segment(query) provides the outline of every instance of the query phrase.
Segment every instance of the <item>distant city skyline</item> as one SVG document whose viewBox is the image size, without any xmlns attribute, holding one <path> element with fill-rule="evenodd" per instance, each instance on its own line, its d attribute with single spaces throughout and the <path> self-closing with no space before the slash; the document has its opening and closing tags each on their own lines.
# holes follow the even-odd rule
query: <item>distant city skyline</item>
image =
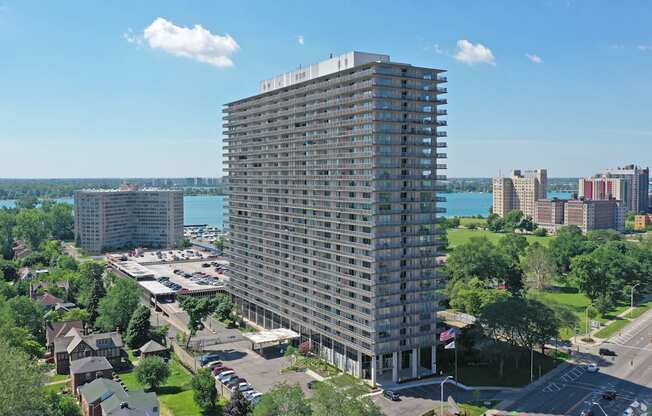
<svg viewBox="0 0 652 416">
<path fill-rule="evenodd" d="M 237 98 L 258 93 L 259 81 L 352 49 L 390 55 L 392 60 L 448 70 L 448 175 L 452 177 L 492 177 L 518 167 L 547 167 L 550 177 L 581 177 L 626 164 L 651 165 L 652 155 L 652 121 L 650 111 L 652 56 L 652 5 L 641 0 L 622 3 L 563 0 L 532 2 L 507 1 L 484 3 L 461 1 L 415 2 L 399 7 L 388 1 L 355 4 L 332 2 L 326 7 L 284 1 L 272 3 L 196 2 L 189 6 L 170 1 L 143 2 L 126 6 L 96 1 L 87 2 L 45 3 L 35 1 L 0 0 L 0 178 L 173 177 L 222 177 L 222 105 Z"/>
</svg>

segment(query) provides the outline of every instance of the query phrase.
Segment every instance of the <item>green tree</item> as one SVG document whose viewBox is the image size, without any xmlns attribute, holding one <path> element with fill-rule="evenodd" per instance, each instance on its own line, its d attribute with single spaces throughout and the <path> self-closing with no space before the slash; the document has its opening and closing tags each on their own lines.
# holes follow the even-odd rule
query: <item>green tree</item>
<svg viewBox="0 0 652 416">
<path fill-rule="evenodd" d="M 225 406 L 224 413 L 225 416 L 245 416 L 250 415 L 251 411 L 251 407 L 248 402 L 240 391 L 236 390 L 231 396 L 229 403 Z"/>
<path fill-rule="evenodd" d="M 522 211 L 518 210 L 513 210 L 506 214 L 504 219 L 505 221 L 506 229 L 513 230 L 519 227 L 522 221 L 524 216 Z"/>
<path fill-rule="evenodd" d="M 45 311 L 43 307 L 37 302 L 25 296 L 18 296 L 7 301 L 8 308 L 12 315 L 13 321 L 16 326 L 25 328 L 39 340 L 44 340 L 44 322 L 43 318 Z"/>
<path fill-rule="evenodd" d="M 44 376 L 36 361 L 23 352 L 11 346 L 6 339 L 0 338 L 0 356 L 4 358 L 0 374 L 0 416 L 33 415 L 43 414 L 44 409 L 43 390 Z"/>
<path fill-rule="evenodd" d="M 254 409 L 253 416 L 311 416 L 312 412 L 309 401 L 306 398 L 301 388 L 297 385 L 290 386 L 286 383 L 281 383 L 274 386 L 267 394 L 263 395 L 261 399 Z"/>
<path fill-rule="evenodd" d="M 58 240 L 66 241 L 74 239 L 74 226 L 73 209 L 72 205 L 60 203 L 55 203 L 48 212 L 48 221 L 52 237 Z"/>
<path fill-rule="evenodd" d="M 28 210 L 35 209 L 38 203 L 38 199 L 34 196 L 21 196 L 16 202 L 16 207 L 20 210 Z"/>
<path fill-rule="evenodd" d="M 104 264 L 100 262 L 89 261 L 81 264 L 79 268 L 79 277 L 73 282 L 73 298 L 76 298 L 78 303 L 84 306 L 89 313 L 88 321 L 90 326 L 94 326 L 99 313 L 99 305 L 102 298 L 107 294 L 104 285 L 103 276 L 105 268 Z"/>
<path fill-rule="evenodd" d="M 477 278 L 473 278 L 468 281 L 461 280 L 454 283 L 449 292 L 449 301 L 451 307 L 460 311 L 470 314 L 477 317 L 483 309 L 490 304 L 494 303 L 500 297 L 504 297 L 509 296 L 506 292 L 497 290 L 489 287 L 484 282 Z"/>
<path fill-rule="evenodd" d="M 6 210 L 2 209 L 0 212 L 0 259 L 11 259 L 13 255 L 12 247 L 14 242 L 14 228 L 16 220 L 15 215 Z"/>
<path fill-rule="evenodd" d="M 2 272 L 4 279 L 9 282 L 13 282 L 19 279 L 19 269 L 13 261 L 0 259 L 0 272 Z"/>
<path fill-rule="evenodd" d="M 507 258 L 500 252 L 494 244 L 485 237 L 472 237 L 468 243 L 458 246 L 449 254 L 446 265 L 446 270 L 451 282 L 458 280 L 468 280 L 472 278 L 477 278 L 483 281 L 490 282 L 495 282 L 502 280 L 507 266 L 506 261 Z"/>
<path fill-rule="evenodd" d="M 99 316 L 95 324 L 101 329 L 107 331 L 118 329 L 120 331 L 124 331 L 128 326 L 131 318 L 139 304 L 139 296 L 140 290 L 138 285 L 132 280 L 124 278 L 118 278 L 115 283 L 107 292 L 105 297 L 100 300 L 99 307 Z"/>
<path fill-rule="evenodd" d="M 506 235 L 498 241 L 497 245 L 499 250 L 506 255 L 511 262 L 517 263 L 522 255 L 524 255 L 527 248 L 529 244 L 525 236 L 520 235 L 511 233 Z"/>
<path fill-rule="evenodd" d="M 558 269 L 560 273 L 566 273 L 570 270 L 570 266 L 572 258 L 584 253 L 586 250 L 586 238 L 577 226 L 565 226 L 558 230 L 556 238 L 551 241 L 549 245 L 552 257 L 556 259 Z"/>
<path fill-rule="evenodd" d="M 160 357 L 154 356 L 150 356 L 141 360 L 141 361 L 136 370 L 136 377 L 139 383 L 146 386 L 151 390 L 155 390 L 166 381 L 170 374 L 170 370 L 168 364 L 163 361 Z"/>
<path fill-rule="evenodd" d="M 40 246 L 47 238 L 49 234 L 48 218 L 43 211 L 36 209 L 26 209 L 19 211 L 16 217 L 16 222 L 15 231 L 16 237 L 23 239 L 33 250 L 37 250 Z"/>
<path fill-rule="evenodd" d="M 124 338 L 127 345 L 133 349 L 139 348 L 149 340 L 150 332 L 150 309 L 144 305 L 139 305 L 133 314 L 129 322 L 126 333 Z"/>
<path fill-rule="evenodd" d="M 217 391 L 215 385 L 215 380 L 210 369 L 200 369 L 191 381 L 191 385 L 193 392 L 193 398 L 197 405 L 205 412 L 211 411 L 216 408 L 217 400 Z"/>
<path fill-rule="evenodd" d="M 538 289 L 543 289 L 553 280 L 557 273 L 557 264 L 549 249 L 536 242 L 528 247 L 522 260 L 522 268 L 527 279 L 527 286 Z"/>
<path fill-rule="evenodd" d="M 379 407 L 367 397 L 361 398 L 349 397 L 342 391 L 337 389 L 332 385 L 328 383 L 321 383 L 316 389 L 315 393 L 311 400 L 313 411 L 313 416 L 327 416 L 336 415 L 359 416 L 381 416 L 382 413 Z"/>
<path fill-rule="evenodd" d="M 190 336 L 187 337 L 186 348 L 188 348 L 192 336 L 196 335 L 197 331 L 201 330 L 204 326 L 202 321 L 212 313 L 216 308 L 219 301 L 217 298 L 196 298 L 188 296 L 179 297 L 179 303 L 181 307 L 189 316 L 188 328 L 190 331 Z"/>
<path fill-rule="evenodd" d="M 229 295 L 222 294 L 217 296 L 217 305 L 215 311 L 215 317 L 219 320 L 224 322 L 230 320 L 233 308 L 233 303 Z"/>
<path fill-rule="evenodd" d="M 81 409 L 77 403 L 72 397 L 65 395 L 54 393 L 56 392 L 49 391 L 44 394 L 46 413 L 49 416 L 82 416 L 82 412 Z"/>
</svg>

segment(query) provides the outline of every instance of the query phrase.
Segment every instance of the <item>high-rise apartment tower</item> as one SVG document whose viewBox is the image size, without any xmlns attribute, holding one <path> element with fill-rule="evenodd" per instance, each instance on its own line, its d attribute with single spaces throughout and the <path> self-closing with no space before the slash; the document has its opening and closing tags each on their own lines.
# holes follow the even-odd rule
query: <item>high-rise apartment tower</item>
<svg viewBox="0 0 652 416">
<path fill-rule="evenodd" d="M 538 169 L 533 171 L 526 171 L 514 170 L 511 177 L 498 177 L 493 179 L 493 213 L 503 217 L 513 210 L 520 210 L 525 216 L 529 216 L 535 219 L 536 213 L 537 200 L 547 199 L 547 171 L 544 169 Z"/>
<path fill-rule="evenodd" d="M 352 52 L 263 81 L 258 95 L 225 104 L 225 146 L 228 168 L 229 225 L 230 233 L 226 251 L 230 259 L 231 287 L 240 314 L 266 328 L 289 328 L 300 334 L 322 358 L 355 375 L 373 382 L 420 376 L 436 372 L 436 345 L 437 277 L 435 259 L 439 243 L 435 229 L 437 214 L 445 211 L 440 207 L 444 165 L 437 162 L 445 157 L 443 137 L 445 94 L 443 70 L 391 62 L 387 55 Z"/>
</svg>

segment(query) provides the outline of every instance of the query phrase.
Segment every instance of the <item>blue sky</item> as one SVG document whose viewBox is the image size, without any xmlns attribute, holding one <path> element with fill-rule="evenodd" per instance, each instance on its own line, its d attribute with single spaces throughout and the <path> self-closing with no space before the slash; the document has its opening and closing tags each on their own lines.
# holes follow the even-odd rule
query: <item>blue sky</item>
<svg viewBox="0 0 652 416">
<path fill-rule="evenodd" d="M 136 2 L 76 1 L 54 2 L 0 0 L 0 177 L 94 177 L 221 176 L 221 104 L 256 93 L 259 80 L 327 58 L 329 54 L 357 50 L 389 54 L 396 61 L 448 69 L 449 176 L 489 176 L 515 168 L 547 167 L 551 176 L 579 176 L 631 162 L 649 166 L 652 153 L 652 3 L 646 1 L 479 1 L 257 2 L 250 1 Z"/>
</svg>

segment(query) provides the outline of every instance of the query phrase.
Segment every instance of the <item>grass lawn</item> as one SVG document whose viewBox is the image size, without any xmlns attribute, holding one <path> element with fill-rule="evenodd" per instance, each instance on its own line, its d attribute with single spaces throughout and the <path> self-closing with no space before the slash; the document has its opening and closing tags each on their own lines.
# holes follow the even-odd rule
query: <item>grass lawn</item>
<svg viewBox="0 0 652 416">
<path fill-rule="evenodd" d="M 473 237 L 486 237 L 494 243 L 497 243 L 499 239 L 503 238 L 507 234 L 501 233 L 496 233 L 486 230 L 474 230 L 459 228 L 446 230 L 450 249 L 466 243 Z M 530 244 L 536 241 L 543 245 L 547 246 L 554 236 L 539 237 L 532 235 L 525 235 L 526 238 Z"/>
<path fill-rule="evenodd" d="M 462 226 L 468 226 L 473 224 L 474 225 L 482 227 L 486 226 L 487 222 L 487 220 L 483 218 L 463 217 L 459 217 L 461 227 Z"/>
<path fill-rule="evenodd" d="M 371 387 L 367 384 L 358 380 L 352 376 L 348 374 L 342 374 L 328 379 L 328 382 L 332 384 L 339 390 L 345 390 L 346 394 L 352 397 L 357 397 L 371 392 Z"/>
<path fill-rule="evenodd" d="M 295 356 L 293 365 L 284 370 L 291 371 L 295 371 L 302 370 L 306 368 L 316 372 L 323 377 L 328 377 L 337 375 L 340 372 L 337 368 L 329 364 L 325 361 L 317 357 L 311 356 L 303 356 L 297 353 Z"/>
<path fill-rule="evenodd" d="M 59 393 L 63 391 L 66 387 L 69 387 L 69 383 L 59 383 L 55 384 L 49 385 L 44 386 L 44 391 L 49 392 Z"/>
<path fill-rule="evenodd" d="M 489 386 L 512 387 L 521 387 L 530 383 L 530 350 L 512 349 L 509 354 L 504 354 L 503 373 L 501 378 L 499 371 L 499 361 L 494 359 L 484 352 L 475 352 L 472 356 L 458 355 L 458 373 L 460 382 L 469 386 Z M 534 350 L 534 380 L 547 373 L 563 361 L 543 354 Z M 447 350 L 440 352 L 440 366 L 444 373 L 450 375 L 455 375 L 454 352 Z M 516 356 L 519 356 L 518 367 L 516 361 Z"/>
<path fill-rule="evenodd" d="M 555 302 L 569 307 L 578 318 L 579 322 L 577 327 L 578 335 L 582 335 L 586 333 L 586 309 L 590 302 L 588 297 L 573 288 L 559 287 L 555 287 L 545 290 L 531 290 L 535 297 L 544 303 L 550 304 Z M 629 306 L 625 304 L 619 304 L 617 307 L 605 316 L 596 316 L 593 319 L 603 323 L 613 319 L 619 314 L 625 311 Z M 574 335 L 572 330 L 565 328 L 561 330 L 561 338 L 565 340 L 569 339 Z"/>
<path fill-rule="evenodd" d="M 640 316 L 652 307 L 652 302 L 646 302 L 648 303 L 644 303 L 637 307 L 633 310 L 629 312 L 626 317 L 630 319 L 634 319 L 639 317 Z"/>
<path fill-rule="evenodd" d="M 599 331 L 595 333 L 595 337 L 605 339 L 609 338 L 617 332 L 623 328 L 631 322 L 626 319 L 617 319 L 610 324 Z"/>
<path fill-rule="evenodd" d="M 172 416 L 195 416 L 200 415 L 203 413 L 193 400 L 193 392 L 190 385 L 192 374 L 187 370 L 175 359 L 170 359 L 170 376 L 167 380 L 156 392 L 161 403 L 161 416 L 169 415 Z M 119 374 L 126 386 L 131 390 L 145 389 L 137 380 L 134 371 Z"/>
<path fill-rule="evenodd" d="M 46 377 L 48 378 L 47 379 L 46 383 L 50 383 L 62 381 L 67 380 L 69 380 L 70 376 L 69 375 L 59 374 L 55 374 L 51 376 Z"/>
</svg>

